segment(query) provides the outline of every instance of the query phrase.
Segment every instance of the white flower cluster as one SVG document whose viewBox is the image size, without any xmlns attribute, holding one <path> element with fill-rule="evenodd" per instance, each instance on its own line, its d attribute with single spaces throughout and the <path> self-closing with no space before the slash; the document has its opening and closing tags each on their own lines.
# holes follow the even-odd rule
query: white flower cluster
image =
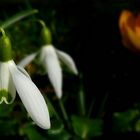
<svg viewBox="0 0 140 140">
<path fill-rule="evenodd" d="M 60 65 L 60 61 L 62 61 L 74 74 L 78 74 L 78 72 L 74 62 L 72 58 L 66 53 L 59 50 L 55 49 L 53 45 L 49 44 L 44 45 L 39 52 L 34 53 L 25 57 L 17 66 L 14 62 L 11 57 L 11 44 L 9 39 L 6 35 L 3 29 L 0 29 L 3 35 L 0 39 L 0 103 L 6 102 L 4 103 L 9 104 L 13 102 L 16 96 L 16 90 L 26 109 L 30 116 L 37 125 L 44 129 L 49 129 L 51 125 L 49 113 L 47 105 L 42 95 L 39 90 L 33 82 L 28 74 L 24 68 L 27 65 L 39 55 L 40 61 L 40 62 L 44 67 L 47 73 L 51 83 L 54 88 L 56 94 L 59 100 L 62 96 L 62 70 Z M 11 97 L 10 101 L 9 99 L 9 94 Z"/>
</svg>

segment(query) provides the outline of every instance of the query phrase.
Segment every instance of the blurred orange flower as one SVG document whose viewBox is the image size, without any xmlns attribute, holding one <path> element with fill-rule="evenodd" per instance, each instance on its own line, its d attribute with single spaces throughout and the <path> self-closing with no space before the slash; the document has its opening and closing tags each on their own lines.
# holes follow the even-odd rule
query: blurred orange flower
<svg viewBox="0 0 140 140">
<path fill-rule="evenodd" d="M 119 22 L 119 27 L 121 32 L 123 45 L 128 48 L 132 50 L 137 52 L 138 50 L 140 53 L 140 14 L 135 15 L 131 12 L 127 10 L 123 10 L 120 15 Z"/>
</svg>

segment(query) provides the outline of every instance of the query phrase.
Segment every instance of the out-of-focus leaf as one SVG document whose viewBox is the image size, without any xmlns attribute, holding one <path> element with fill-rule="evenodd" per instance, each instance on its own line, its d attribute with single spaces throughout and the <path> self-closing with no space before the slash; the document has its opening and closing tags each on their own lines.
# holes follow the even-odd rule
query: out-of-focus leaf
<svg viewBox="0 0 140 140">
<path fill-rule="evenodd" d="M 54 140 L 69 140 L 71 136 L 66 130 L 65 131 L 64 124 L 60 121 L 62 120 L 55 120 L 51 119 L 51 130 L 50 128 L 47 132 L 47 136 L 48 134 L 49 139 Z"/>
<path fill-rule="evenodd" d="M 52 140 L 70 140 L 71 136 L 67 131 L 63 130 L 62 129 L 61 133 L 57 134 L 54 134 L 50 135 L 49 133 L 49 139 Z"/>
<path fill-rule="evenodd" d="M 117 132 L 126 132 L 133 131 L 134 128 L 133 127 L 135 120 L 139 114 L 139 111 L 137 110 L 129 110 L 125 112 L 116 112 L 113 117 L 113 130 Z"/>
<path fill-rule="evenodd" d="M 95 119 L 83 118 L 75 116 L 72 116 L 72 123 L 74 130 L 75 133 L 82 138 L 90 138 L 95 136 L 99 136 L 103 134 L 102 133 L 103 123 L 101 119 Z"/>
<path fill-rule="evenodd" d="M 13 103 L 10 107 L 4 104 L 1 104 L 0 107 L 0 119 L 2 117 L 6 117 L 10 115 L 10 114 L 13 110 Z"/>
<path fill-rule="evenodd" d="M 84 116 L 86 111 L 85 110 L 85 95 L 82 83 L 81 84 L 80 89 L 78 93 L 78 108 L 80 115 Z M 81 77 L 81 79 L 82 79 L 82 78 Z"/>
<path fill-rule="evenodd" d="M 17 129 L 16 125 L 17 127 L 17 122 L 15 120 L 11 120 L 9 119 L 8 121 L 8 118 L 4 118 L 7 120 L 0 120 L 0 127 L 1 125 L 0 130 L 0 136 L 7 136 L 12 135 L 16 135 L 17 130 L 15 129 Z"/>
<path fill-rule="evenodd" d="M 135 127 L 135 131 L 139 133 L 140 131 L 140 119 L 136 121 Z"/>
<path fill-rule="evenodd" d="M 51 117 L 55 116 L 58 120 L 59 118 L 59 116 L 52 104 L 50 100 L 45 96 L 44 97 L 47 102 L 48 107 L 50 115 L 50 117 Z"/>
<path fill-rule="evenodd" d="M 51 120 L 51 129 L 48 130 L 48 134 L 52 135 L 56 135 L 61 133 L 63 131 L 64 127 L 64 126 L 60 120 Z"/>
<path fill-rule="evenodd" d="M 7 20 L 0 24 L 0 27 L 3 28 L 7 28 L 18 21 L 20 21 L 20 20 L 33 14 L 38 13 L 38 10 L 36 9 L 32 9 L 34 10 L 26 10 L 16 14 L 16 15 L 13 16 L 7 19 Z"/>
<path fill-rule="evenodd" d="M 22 128 L 21 132 L 22 130 L 22 135 L 25 135 L 28 139 L 29 140 L 46 140 L 46 138 L 41 135 L 37 130 L 36 128 L 35 130 L 35 127 L 31 125 L 27 125 L 23 128 Z"/>
</svg>

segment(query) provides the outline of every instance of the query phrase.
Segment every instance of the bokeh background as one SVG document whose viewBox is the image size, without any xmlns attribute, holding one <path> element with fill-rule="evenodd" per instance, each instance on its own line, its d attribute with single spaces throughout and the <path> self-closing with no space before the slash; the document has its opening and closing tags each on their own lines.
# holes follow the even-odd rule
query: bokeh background
<svg viewBox="0 0 140 140">
<path fill-rule="evenodd" d="M 36 25 L 38 24 L 33 22 L 34 19 L 43 19 L 51 30 L 53 35 L 53 44 L 58 48 L 70 54 L 74 59 L 80 74 L 83 77 L 81 82 L 80 76 L 77 77 L 64 72 L 64 89 L 65 93 L 71 93 L 66 105 L 70 113 L 76 113 L 75 104 L 71 104 L 75 99 L 76 94 L 79 89 L 79 85 L 82 81 L 86 97 L 86 109 L 90 109 L 90 105 L 93 99 L 94 100 L 94 104 L 91 118 L 100 118 L 104 121 L 100 137 L 94 137 L 98 139 L 107 138 L 127 138 L 129 137 L 134 138 L 135 136 L 139 137 L 140 129 L 140 94 L 139 82 L 140 76 L 140 52 L 136 53 L 128 49 L 123 46 L 120 31 L 118 25 L 118 21 L 121 11 L 125 9 L 135 12 L 140 12 L 140 2 L 135 0 L 93 0 L 89 1 L 69 0 L 13 0 L 0 0 L 0 22 L 2 22 L 18 12 L 27 9 L 38 9 L 39 13 L 23 20 L 8 28 L 7 31 L 11 38 L 13 45 L 13 55 L 16 62 L 18 62 L 25 56 L 30 53 L 39 49 L 40 40 L 39 33 L 40 27 Z M 30 134 L 38 132 L 42 136 L 46 136 L 47 134 L 39 129 L 36 130 L 28 128 L 29 132 L 26 132 L 25 129 L 20 129 L 22 125 L 24 126 L 27 121 L 22 113 L 22 107 L 16 106 L 12 107 L 14 110 L 12 114 L 9 109 L 10 115 L 6 114 L 5 116 L 1 116 L 0 135 L 9 137 L 10 136 L 26 139 L 31 139 Z M 40 75 L 40 71 L 37 73 L 34 72 L 34 64 L 32 70 L 29 66 L 28 70 L 37 86 L 42 90 L 46 90 L 46 84 L 42 81 L 48 80 L 46 76 Z M 10 107 L 1 105 L 1 114 L 3 115 Z M 13 124 L 10 124 L 14 116 L 15 118 Z M 52 88 L 49 83 L 50 91 Z M 17 104 L 19 100 L 17 96 Z M 19 119 L 19 123 L 15 122 Z"/>
</svg>

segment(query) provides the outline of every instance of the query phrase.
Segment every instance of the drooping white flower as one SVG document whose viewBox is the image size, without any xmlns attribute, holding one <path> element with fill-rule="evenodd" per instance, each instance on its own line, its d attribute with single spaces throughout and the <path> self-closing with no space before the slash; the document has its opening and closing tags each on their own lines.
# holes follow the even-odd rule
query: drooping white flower
<svg viewBox="0 0 140 140">
<path fill-rule="evenodd" d="M 41 62 L 45 69 L 48 74 L 48 76 L 58 98 L 61 98 L 62 96 L 62 70 L 60 65 L 60 61 L 68 67 L 70 71 L 77 75 L 78 73 L 78 71 L 74 62 L 71 56 L 64 52 L 59 50 L 55 49 L 53 45 L 46 45 L 42 47 L 39 53 L 40 62 Z M 24 67 L 28 65 L 38 54 L 38 52 L 36 53 L 32 53 L 34 54 L 29 55 L 22 60 L 21 61 L 18 65 L 22 67 Z"/>
<path fill-rule="evenodd" d="M 26 70 L 22 70 L 22 68 L 18 68 L 15 64 L 13 60 L 9 60 L 11 61 L 4 62 L 0 62 L 0 93 L 4 91 L 10 94 L 11 96 L 11 100 L 9 103 L 7 99 L 3 93 L 3 97 L 1 97 L 1 99 L 0 103 L 5 102 L 6 104 L 11 103 L 12 103 L 15 98 L 16 94 L 16 89 L 26 109 L 31 117 L 35 122 L 36 124 L 42 128 L 47 129 L 51 128 L 50 127 L 50 121 L 48 109 L 44 99 L 40 92 L 36 86 L 32 81 L 29 76 L 25 71 Z"/>
<path fill-rule="evenodd" d="M 37 125 L 44 129 L 49 129 L 50 127 L 50 119 L 48 109 L 45 101 L 39 90 L 33 82 L 28 74 L 24 69 L 17 66 L 16 65 L 12 59 L 11 52 L 11 44 L 9 39 L 6 35 L 3 29 L 0 28 L 1 34 L 2 32 L 2 37 L 0 37 L 0 103 L 6 102 L 4 103 L 9 104 L 13 102 L 16 96 L 16 90 L 23 103 L 30 116 Z"/>
</svg>

